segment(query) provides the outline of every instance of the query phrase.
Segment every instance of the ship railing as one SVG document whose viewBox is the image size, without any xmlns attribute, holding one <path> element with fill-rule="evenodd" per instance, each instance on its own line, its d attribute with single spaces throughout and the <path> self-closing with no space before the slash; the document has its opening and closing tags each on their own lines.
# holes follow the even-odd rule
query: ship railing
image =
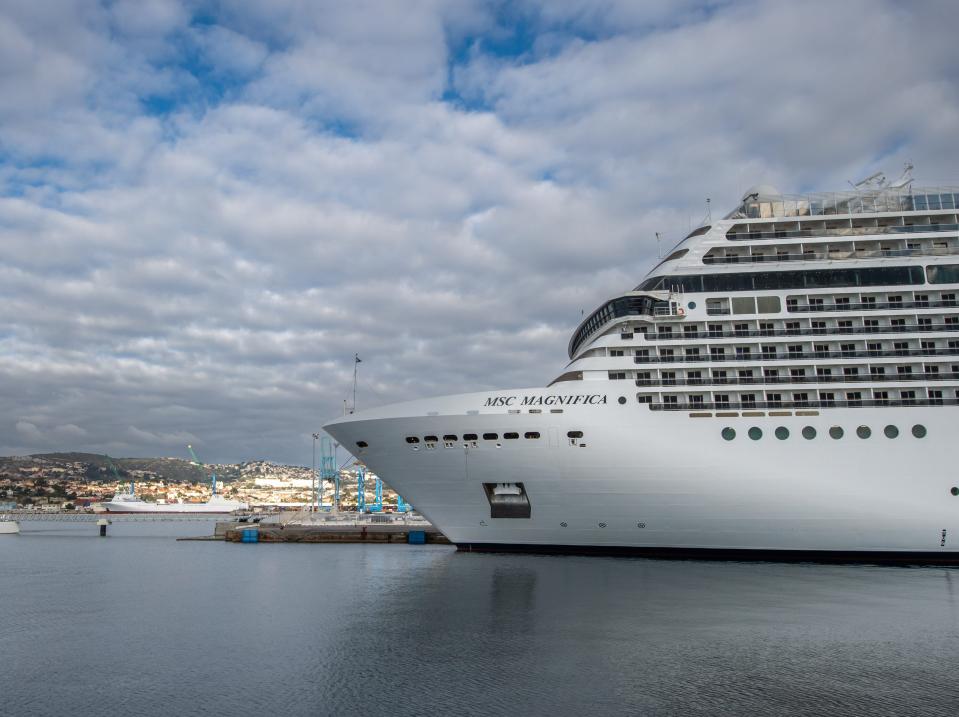
<svg viewBox="0 0 959 717">
<path fill-rule="evenodd" d="M 653 411 L 700 411 L 704 410 L 719 411 L 780 410 L 793 409 L 852 408 L 949 406 L 959 405 L 959 398 L 916 398 L 914 399 L 871 399 L 783 401 L 727 402 L 706 401 L 698 402 L 658 402 L 645 404 Z"/>
<path fill-rule="evenodd" d="M 935 211 L 955 209 L 959 204 L 959 187 L 904 188 L 873 189 L 851 192 L 820 193 L 805 195 L 782 195 L 774 197 L 762 197 L 745 201 L 728 215 L 725 219 L 750 218 L 768 218 L 862 214 L 888 212 Z"/>
<path fill-rule="evenodd" d="M 873 350 L 831 351 L 762 352 L 754 351 L 731 354 L 708 353 L 665 356 L 634 356 L 634 363 L 639 364 L 718 362 L 767 361 L 783 361 L 833 359 L 953 356 L 959 355 L 959 346 L 948 348 L 917 348 Z"/>
<path fill-rule="evenodd" d="M 959 306 L 959 301 L 955 298 L 939 300 L 934 300 L 879 302 L 853 302 L 845 303 L 792 305 L 787 301 L 787 312 L 793 313 L 863 311 L 884 310 L 924 309 L 931 308 L 951 308 Z"/>
<path fill-rule="evenodd" d="M 728 240 L 737 241 L 776 239 L 846 237 L 859 237 L 883 234 L 923 233 L 934 233 L 959 231 L 959 224 L 949 223 L 940 224 L 908 225 L 896 225 L 869 227 L 840 227 L 760 231 L 756 230 L 728 232 L 726 236 Z"/>
<path fill-rule="evenodd" d="M 696 339 L 729 338 L 784 337 L 835 335 L 865 335 L 902 333 L 959 332 L 959 324 L 903 324 L 902 325 L 855 327 L 837 327 L 790 329 L 747 329 L 724 331 L 710 331 L 658 332 L 650 331 L 644 335 L 651 341 L 670 341 Z M 633 338 L 632 334 L 620 336 L 625 339 Z"/>
<path fill-rule="evenodd" d="M 864 250 L 860 249 L 838 251 L 765 254 L 760 254 L 733 256 L 704 256 L 702 262 L 707 265 L 787 262 L 804 261 L 826 261 L 917 256 L 951 256 L 959 254 L 959 247 L 947 247 L 945 248 Z"/>
<path fill-rule="evenodd" d="M 848 375 L 839 374 L 804 376 L 765 376 L 743 377 L 736 376 L 726 377 L 635 379 L 635 386 L 640 387 L 699 386 L 807 384 L 834 383 L 910 382 L 927 381 L 959 381 L 959 372 L 943 372 L 939 373 L 917 372 L 901 374 L 897 373 L 879 374 L 872 373 Z"/>
</svg>

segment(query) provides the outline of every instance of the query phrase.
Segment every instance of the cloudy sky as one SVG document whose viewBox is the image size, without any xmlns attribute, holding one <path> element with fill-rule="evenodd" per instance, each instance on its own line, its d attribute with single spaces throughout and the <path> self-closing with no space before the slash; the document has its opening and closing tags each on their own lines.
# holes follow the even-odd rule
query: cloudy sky
<svg viewBox="0 0 959 717">
<path fill-rule="evenodd" d="M 124 456 L 183 455 L 190 441 L 209 462 L 262 458 L 309 465 L 312 431 L 339 412 L 350 391 L 354 353 L 361 355 L 358 408 L 432 394 L 545 384 L 563 370 L 568 337 L 584 310 L 637 283 L 657 255 L 655 232 L 669 245 L 702 220 L 706 196 L 719 214 L 731 208 L 745 188 L 762 180 L 789 192 L 838 189 L 878 168 L 893 176 L 911 159 L 920 183 L 959 183 L 955 161 L 959 130 L 959 6 L 954 2 L 712 2 L 636 0 L 459 1 L 153 0 L 5 0 L 0 12 L 0 454 L 82 449 Z"/>
</svg>

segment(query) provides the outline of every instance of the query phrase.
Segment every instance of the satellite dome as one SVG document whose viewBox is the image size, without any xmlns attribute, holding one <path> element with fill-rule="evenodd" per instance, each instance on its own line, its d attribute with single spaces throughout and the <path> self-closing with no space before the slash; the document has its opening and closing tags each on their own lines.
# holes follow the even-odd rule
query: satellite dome
<svg viewBox="0 0 959 717">
<path fill-rule="evenodd" d="M 782 197 L 781 192 L 773 186 L 766 184 L 759 184 L 751 187 L 743 194 L 742 201 L 744 202 L 750 199 L 778 199 Z"/>
</svg>

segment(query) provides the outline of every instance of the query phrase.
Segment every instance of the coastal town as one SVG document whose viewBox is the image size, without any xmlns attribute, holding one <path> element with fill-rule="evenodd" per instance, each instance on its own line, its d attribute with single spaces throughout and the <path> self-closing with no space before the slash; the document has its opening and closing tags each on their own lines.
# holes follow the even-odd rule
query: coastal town
<svg viewBox="0 0 959 717">
<path fill-rule="evenodd" d="M 20 508 L 55 511 L 93 510 L 101 502 L 110 500 L 116 493 L 128 492 L 132 482 L 136 494 L 144 500 L 160 503 L 201 503 L 210 499 L 212 492 L 211 474 L 216 474 L 219 495 L 265 509 L 300 509 L 314 502 L 314 474 L 310 467 L 282 465 L 264 461 L 199 466 L 188 461 L 174 458 L 142 459 L 110 459 L 103 455 L 63 453 L 0 457 L 0 510 L 12 510 Z M 339 508 L 355 511 L 358 501 L 359 470 L 364 472 L 364 504 L 373 505 L 376 500 L 375 476 L 357 464 L 339 471 Z M 335 499 L 336 481 L 321 481 L 317 470 L 315 486 L 322 505 L 332 505 Z M 383 483 L 380 503 L 386 512 L 396 509 L 399 496 Z"/>
</svg>

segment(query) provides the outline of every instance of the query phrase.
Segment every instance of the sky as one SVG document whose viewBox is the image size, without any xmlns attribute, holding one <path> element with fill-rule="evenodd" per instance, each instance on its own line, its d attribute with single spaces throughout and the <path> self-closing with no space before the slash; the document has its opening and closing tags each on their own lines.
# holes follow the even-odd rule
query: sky
<svg viewBox="0 0 959 717">
<path fill-rule="evenodd" d="M 726 2 L 603 0 L 481 1 L 125 0 L 0 1 L 0 455 L 75 449 L 121 456 L 181 456 L 190 442 L 206 462 L 264 459 L 309 466 L 313 434 L 350 399 L 355 353 L 360 355 L 356 408 L 439 394 L 544 385 L 564 370 L 567 342 L 583 313 L 638 282 L 657 259 L 657 231 L 665 250 L 702 222 L 708 196 L 715 215 L 729 212 L 747 187 L 766 182 L 788 193 L 838 190 L 878 169 L 895 178 L 906 161 L 915 162 L 917 184 L 959 184 L 955 147 L 959 138 L 959 5 L 952 1 Z"/>
</svg>

